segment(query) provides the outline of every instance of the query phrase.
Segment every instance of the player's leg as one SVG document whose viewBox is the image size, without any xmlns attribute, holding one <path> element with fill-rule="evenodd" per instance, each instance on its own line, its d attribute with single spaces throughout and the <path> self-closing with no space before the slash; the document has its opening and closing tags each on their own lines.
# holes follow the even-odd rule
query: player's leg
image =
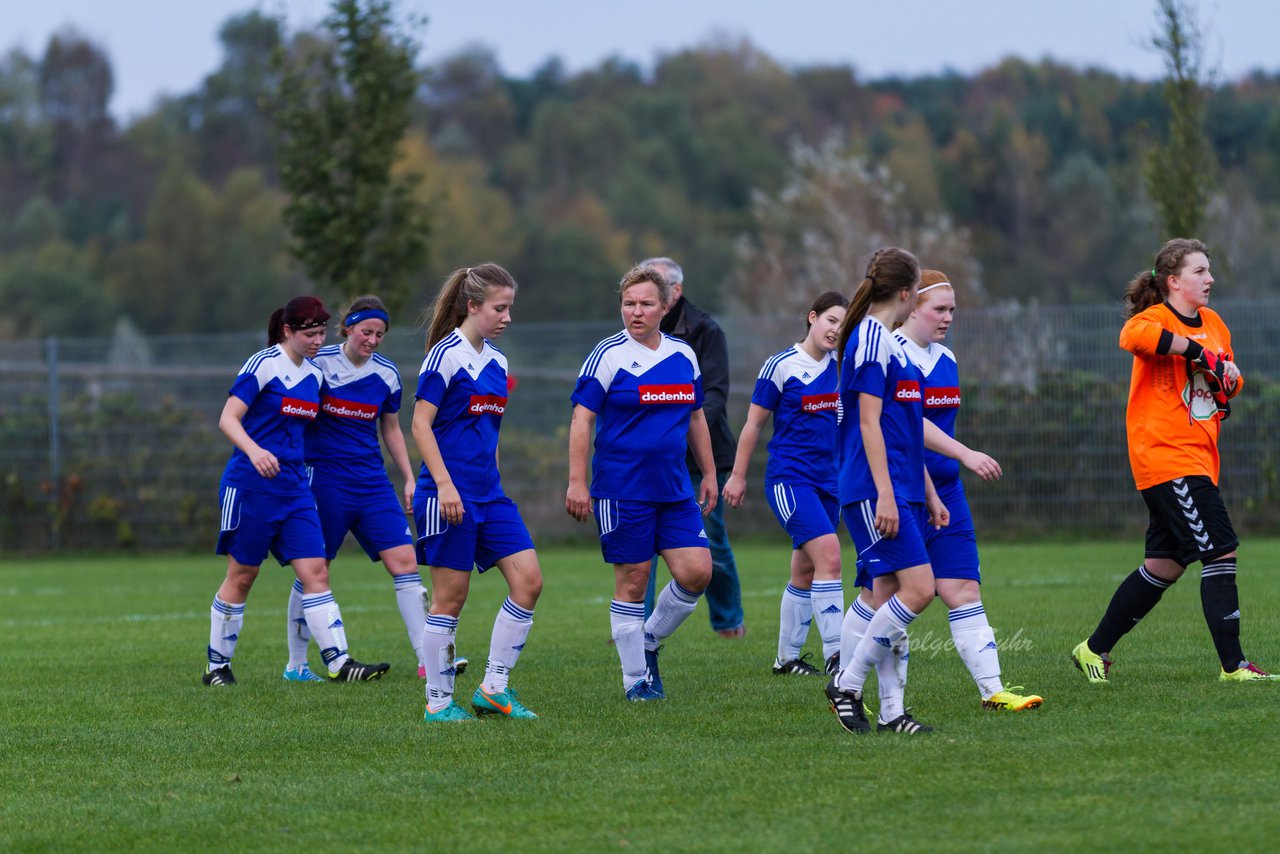
<svg viewBox="0 0 1280 854">
<path fill-rule="evenodd" d="M 775 675 L 811 675 L 819 672 L 807 662 L 808 654 L 801 658 L 801 654 L 813 616 L 811 600 L 811 590 L 813 578 L 813 563 L 801 549 L 794 549 L 791 554 L 790 573 L 789 581 L 781 597 L 779 633 L 777 653 L 772 670 Z"/>
<path fill-rule="evenodd" d="M 205 685 L 217 687 L 233 685 L 236 681 L 230 665 L 243 624 L 247 596 L 259 572 L 259 566 L 242 564 L 229 555 L 227 573 L 212 602 L 210 614 L 211 620 L 209 645 L 207 651 L 208 664 L 202 678 Z"/>
<path fill-rule="evenodd" d="M 426 688 L 427 706 L 423 718 L 429 722 L 447 722 L 473 719 L 471 715 L 453 700 L 454 691 L 456 634 L 459 617 L 468 596 L 471 577 L 471 565 L 464 568 L 449 566 L 432 565 L 430 569 L 433 595 L 423 634 L 422 647 L 426 668 Z"/>
<path fill-rule="evenodd" d="M 662 699 L 661 695 L 654 692 L 648 680 L 644 649 L 645 591 L 651 576 L 652 556 L 657 553 L 656 535 L 657 505 L 651 502 L 627 501 L 600 498 L 594 500 L 593 505 L 604 560 L 613 565 L 615 582 L 613 596 L 609 608 L 611 635 L 620 661 L 624 691 L 628 700 L 643 701 Z"/>
</svg>

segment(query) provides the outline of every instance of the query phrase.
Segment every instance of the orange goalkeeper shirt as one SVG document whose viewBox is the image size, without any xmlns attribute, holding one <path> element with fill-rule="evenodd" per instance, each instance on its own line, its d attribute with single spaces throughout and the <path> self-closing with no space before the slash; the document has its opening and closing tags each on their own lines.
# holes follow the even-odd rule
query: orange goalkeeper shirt
<svg viewBox="0 0 1280 854">
<path fill-rule="evenodd" d="M 1203 374 L 1188 371 L 1188 362 L 1180 355 L 1159 355 L 1157 351 L 1162 331 L 1184 336 L 1202 345 L 1205 349 L 1232 356 L 1229 330 L 1216 312 L 1202 307 L 1196 320 L 1190 322 L 1164 303 L 1149 308 L 1127 320 L 1120 334 L 1119 345 L 1134 355 L 1126 418 L 1130 464 L 1139 491 L 1184 476 L 1203 475 L 1218 483 L 1220 464 L 1218 448 L 1220 417 Z M 1244 383 L 1240 381 L 1230 394 L 1237 394 Z"/>
</svg>

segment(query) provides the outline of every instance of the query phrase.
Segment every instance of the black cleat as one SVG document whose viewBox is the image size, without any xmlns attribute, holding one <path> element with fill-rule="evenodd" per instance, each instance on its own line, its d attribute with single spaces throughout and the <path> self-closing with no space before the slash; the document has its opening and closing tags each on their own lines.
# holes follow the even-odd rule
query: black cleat
<svg viewBox="0 0 1280 854">
<path fill-rule="evenodd" d="M 330 671 L 328 675 L 329 680 L 337 682 L 370 681 L 379 679 L 388 672 L 390 667 L 389 663 L 369 664 L 362 664 L 349 656 L 337 673 Z"/>
<path fill-rule="evenodd" d="M 811 657 L 811 653 L 806 653 L 799 657 L 785 662 L 780 662 L 776 659 L 772 669 L 773 675 L 819 675 L 819 671 L 806 661 Z"/>
<path fill-rule="evenodd" d="M 896 732 L 914 735 L 933 733 L 934 729 L 915 720 L 908 709 L 900 716 L 886 723 L 877 723 L 877 732 Z"/>
<path fill-rule="evenodd" d="M 837 649 L 826 661 L 825 666 L 825 673 L 829 675 L 836 675 L 840 670 L 840 653 Z"/>
<path fill-rule="evenodd" d="M 205 686 L 216 687 L 226 687 L 236 685 L 236 680 L 228 664 L 216 669 L 207 669 L 202 676 L 202 681 Z"/>
<path fill-rule="evenodd" d="M 871 728 L 865 713 L 862 701 L 862 692 L 840 689 L 833 677 L 826 686 L 825 692 L 833 712 L 836 716 L 841 726 L 850 732 L 857 734 L 869 733 Z"/>
</svg>

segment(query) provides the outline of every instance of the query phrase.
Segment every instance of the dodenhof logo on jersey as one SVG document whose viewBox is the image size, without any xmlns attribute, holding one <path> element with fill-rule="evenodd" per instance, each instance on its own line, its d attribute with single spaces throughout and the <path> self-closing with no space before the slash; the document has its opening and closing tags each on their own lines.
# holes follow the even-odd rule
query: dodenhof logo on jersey
<svg viewBox="0 0 1280 854">
<path fill-rule="evenodd" d="M 280 413 L 286 416 L 303 418 L 314 421 L 319 409 L 319 403 L 286 397 L 281 397 Z"/>
<path fill-rule="evenodd" d="M 508 398 L 504 396 L 490 395 L 471 395 L 467 412 L 474 415 L 490 414 L 501 416 L 505 413 Z"/>
<path fill-rule="evenodd" d="M 920 402 L 922 399 L 919 383 L 916 381 L 899 381 L 895 387 L 893 396 L 896 401 L 905 403 Z"/>
<path fill-rule="evenodd" d="M 839 406 L 838 393 L 827 393 L 826 394 L 804 395 L 801 399 L 801 411 L 808 413 L 820 413 L 826 411 L 836 411 Z"/>
<path fill-rule="evenodd" d="M 961 396 L 959 387 L 935 387 L 926 389 L 924 396 L 924 408 L 952 408 L 961 406 Z"/>
<path fill-rule="evenodd" d="M 329 396 L 325 396 L 322 400 L 320 409 L 328 415 L 343 418 L 370 421 L 377 417 L 378 407 L 374 405 L 341 399 Z"/>
<path fill-rule="evenodd" d="M 638 387 L 639 401 L 643 404 L 693 404 L 697 402 L 693 384 L 668 384 L 666 385 L 642 385 Z"/>
</svg>

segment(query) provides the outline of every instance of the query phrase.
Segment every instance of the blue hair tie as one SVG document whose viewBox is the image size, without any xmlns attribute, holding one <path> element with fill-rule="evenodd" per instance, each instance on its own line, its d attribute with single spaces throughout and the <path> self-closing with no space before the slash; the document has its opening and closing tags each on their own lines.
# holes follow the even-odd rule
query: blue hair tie
<svg viewBox="0 0 1280 854">
<path fill-rule="evenodd" d="M 355 325 L 364 320 L 371 319 L 377 319 L 381 320 L 389 327 L 389 314 L 381 309 L 372 308 L 350 313 L 345 319 L 343 323 L 345 327 L 350 328 Z"/>
</svg>

